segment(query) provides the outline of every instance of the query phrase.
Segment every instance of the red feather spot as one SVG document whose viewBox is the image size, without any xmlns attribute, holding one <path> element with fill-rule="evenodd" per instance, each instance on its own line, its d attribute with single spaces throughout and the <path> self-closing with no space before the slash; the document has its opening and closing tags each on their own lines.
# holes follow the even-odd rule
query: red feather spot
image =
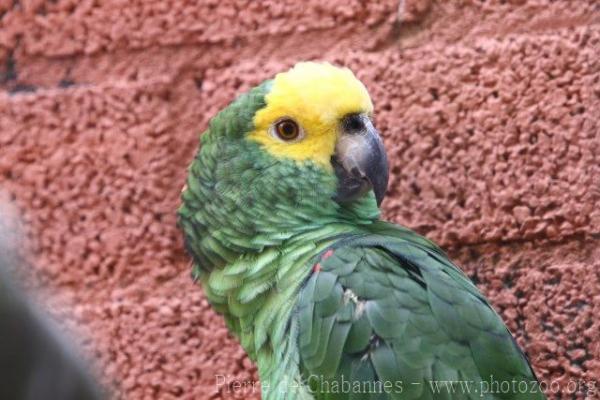
<svg viewBox="0 0 600 400">
<path fill-rule="evenodd" d="M 330 249 L 326 251 L 322 257 L 322 260 L 325 260 L 333 255 L 334 251 L 331 249 Z"/>
</svg>

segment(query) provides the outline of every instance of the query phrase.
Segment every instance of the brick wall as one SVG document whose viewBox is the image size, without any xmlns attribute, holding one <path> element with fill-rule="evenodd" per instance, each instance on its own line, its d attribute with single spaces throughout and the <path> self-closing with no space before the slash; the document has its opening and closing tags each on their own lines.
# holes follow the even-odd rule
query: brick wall
<svg viewBox="0 0 600 400">
<path fill-rule="evenodd" d="M 392 166 L 389 195 L 383 206 L 386 218 L 410 227 L 440 243 L 459 262 L 491 300 L 529 354 L 539 376 L 547 382 L 556 381 L 563 392 L 555 398 L 593 398 L 593 386 L 600 374 L 600 273 L 600 6 L 594 0 L 432 1 L 254 1 L 0 0 L 0 189 L 21 209 L 31 249 L 28 283 L 54 293 L 45 305 L 76 338 L 116 397 L 132 399 L 258 398 L 250 386 L 239 392 L 215 384 L 215 374 L 225 375 L 228 382 L 256 379 L 255 369 L 189 278 L 189 262 L 182 249 L 174 215 L 186 169 L 209 118 L 240 93 L 299 60 L 322 59 L 351 67 L 368 87 L 375 102 L 377 123 L 384 137 Z"/>
</svg>

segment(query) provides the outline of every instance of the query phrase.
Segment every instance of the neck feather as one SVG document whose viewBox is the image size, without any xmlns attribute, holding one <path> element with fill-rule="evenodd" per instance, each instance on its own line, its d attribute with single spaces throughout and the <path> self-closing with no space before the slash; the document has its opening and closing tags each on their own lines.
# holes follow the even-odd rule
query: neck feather
<svg viewBox="0 0 600 400">
<path fill-rule="evenodd" d="M 243 347 L 258 364 L 261 379 L 274 382 L 299 378 L 295 343 L 289 343 L 294 329 L 290 318 L 300 287 L 310 272 L 312 259 L 339 238 L 357 231 L 361 225 L 368 225 L 379 219 L 379 212 L 373 196 L 367 196 L 351 205 L 343 206 L 332 200 L 337 184 L 336 177 L 316 165 L 275 159 L 264 152 L 257 143 L 238 138 L 214 137 L 209 133 L 190 168 L 186 188 L 182 194 L 183 203 L 178 213 L 180 225 L 184 233 L 186 247 L 194 259 L 194 276 L 202 281 L 206 296 L 215 309 L 223 314 L 231 331 L 237 335 Z M 290 373 L 281 377 L 269 365 L 288 365 Z"/>
</svg>

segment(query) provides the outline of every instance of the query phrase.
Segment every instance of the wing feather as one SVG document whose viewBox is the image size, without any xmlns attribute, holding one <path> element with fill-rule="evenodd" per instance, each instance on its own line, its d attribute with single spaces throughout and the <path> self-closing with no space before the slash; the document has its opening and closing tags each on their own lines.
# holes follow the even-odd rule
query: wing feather
<svg viewBox="0 0 600 400">
<path fill-rule="evenodd" d="M 311 386 L 317 399 L 514 399 L 545 399 L 542 393 L 501 393 L 495 394 L 470 392 L 482 387 L 481 383 L 491 379 L 529 382 L 537 380 L 527 360 L 498 315 L 466 275 L 446 258 L 441 250 L 425 239 L 407 230 L 394 230 L 387 226 L 378 234 L 362 235 L 353 239 L 345 239 L 320 255 L 318 268 L 310 275 L 301 292 L 295 314 L 298 322 L 298 340 L 301 369 L 305 377 L 312 377 Z M 471 388 L 456 387 L 451 391 L 432 387 L 432 381 L 470 382 Z M 346 380 L 353 386 L 349 392 L 332 392 L 330 384 Z M 379 390 L 364 391 L 368 383 L 379 383 Z"/>
</svg>

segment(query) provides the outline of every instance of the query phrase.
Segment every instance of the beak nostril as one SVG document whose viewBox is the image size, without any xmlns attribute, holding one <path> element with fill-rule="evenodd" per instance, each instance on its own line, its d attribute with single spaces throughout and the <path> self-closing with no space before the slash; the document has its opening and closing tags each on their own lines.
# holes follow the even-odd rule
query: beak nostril
<svg viewBox="0 0 600 400">
<path fill-rule="evenodd" d="M 345 132 L 350 133 L 357 133 L 365 129 L 365 123 L 362 115 L 358 114 L 351 114 L 344 117 L 342 121 L 342 125 Z"/>
</svg>

